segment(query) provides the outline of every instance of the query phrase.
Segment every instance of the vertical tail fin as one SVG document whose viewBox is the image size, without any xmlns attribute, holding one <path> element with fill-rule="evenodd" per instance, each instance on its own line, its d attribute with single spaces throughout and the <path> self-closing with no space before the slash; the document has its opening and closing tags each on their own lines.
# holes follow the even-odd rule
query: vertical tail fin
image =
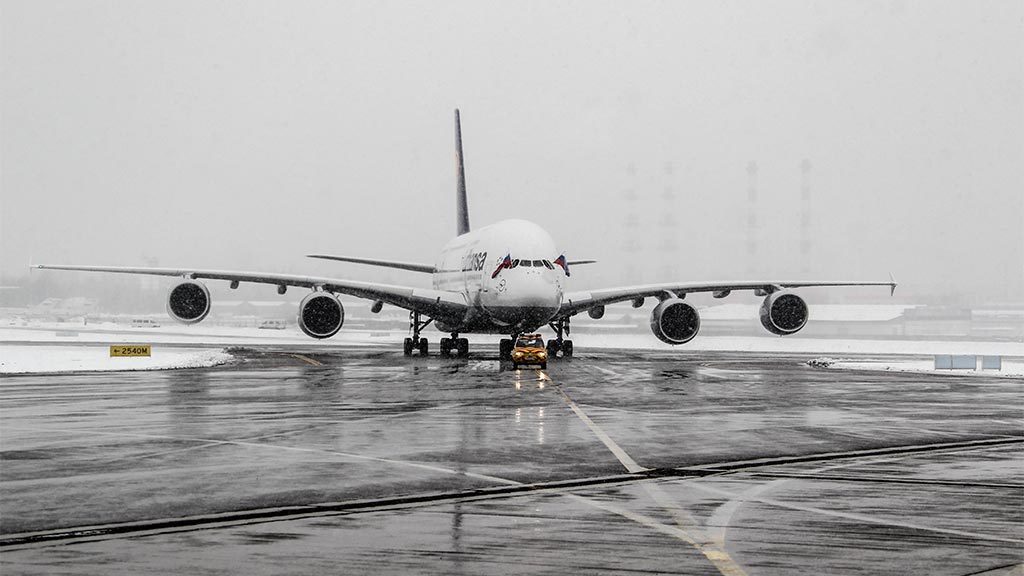
<svg viewBox="0 0 1024 576">
<path fill-rule="evenodd" d="M 462 235 L 470 231 L 466 189 L 461 129 L 460 114 L 458 109 L 455 109 L 455 136 L 457 171 L 457 231 L 458 235 Z"/>
</svg>

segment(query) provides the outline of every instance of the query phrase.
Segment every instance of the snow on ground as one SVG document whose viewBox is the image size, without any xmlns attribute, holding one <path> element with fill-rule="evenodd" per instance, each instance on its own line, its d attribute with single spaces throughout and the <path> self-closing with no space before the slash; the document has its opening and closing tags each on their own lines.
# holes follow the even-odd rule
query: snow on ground
<svg viewBox="0 0 1024 576">
<path fill-rule="evenodd" d="M 902 340 L 886 339 L 824 339 L 771 336 L 698 336 L 688 343 L 680 346 L 673 346 L 663 343 L 650 334 L 628 334 L 606 335 L 586 334 L 574 340 L 577 348 L 608 348 L 716 351 L 742 351 L 787 354 L 841 354 L 904 355 L 964 354 L 1009 356 L 1024 357 L 1024 343 L 1011 342 Z"/>
<path fill-rule="evenodd" d="M 97 342 L 154 344 L 163 343 L 209 345 L 226 345 L 376 346 L 400 348 L 402 339 L 409 335 L 407 330 L 373 330 L 343 329 L 334 337 L 322 340 L 310 338 L 293 326 L 285 330 L 269 330 L 246 327 L 168 324 L 157 328 L 132 328 L 112 323 L 87 325 L 52 322 L 22 326 L 0 325 L 0 342 L 75 343 Z M 987 341 L 941 341 L 890 339 L 826 339 L 795 336 L 781 337 L 767 334 L 756 336 L 720 336 L 702 333 L 689 343 L 679 346 L 672 346 L 661 342 L 650 333 L 616 334 L 582 333 L 573 336 L 577 349 L 610 348 L 694 351 L 740 351 L 788 354 L 821 354 L 918 355 L 951 354 L 997 355 L 1024 358 L 1024 343 Z M 467 335 L 473 345 L 496 345 L 501 335 Z M 442 333 L 430 328 L 424 333 L 435 350 Z"/>
<path fill-rule="evenodd" d="M 866 370 L 946 374 L 1017 377 L 1024 377 L 1024 361 L 1018 360 L 1002 360 L 1001 370 L 972 370 L 966 369 L 950 370 L 946 369 L 938 370 L 934 369 L 934 359 L 923 360 L 912 359 L 860 360 L 822 358 L 817 358 L 808 363 L 823 368 L 849 370 Z"/>
<path fill-rule="evenodd" d="M 29 373 L 45 373 L 79 371 L 99 371 L 144 370 L 205 367 L 223 364 L 231 360 L 233 355 L 218 349 L 198 349 L 176 348 L 153 346 L 151 357 L 109 357 L 109 346 L 67 345 L 5 345 L 0 346 L 0 374 Z"/>
<path fill-rule="evenodd" d="M 304 347 L 329 346 L 375 346 L 400 351 L 402 341 L 408 334 L 406 330 L 374 330 L 344 329 L 332 338 L 321 340 L 309 338 L 294 326 L 281 330 L 168 323 L 158 328 L 136 328 L 110 323 L 84 325 L 79 323 L 37 322 L 17 324 L 0 326 L 0 373 L 39 371 L 149 369 L 212 365 L 226 361 L 230 356 L 219 351 L 197 350 L 201 346 L 223 346 L 300 345 Z M 718 336 L 702 333 L 689 343 L 679 346 L 664 344 L 648 333 L 628 334 L 584 334 L 573 335 L 576 348 L 584 356 L 587 349 L 618 349 L 699 352 L 738 351 L 769 354 L 802 355 L 858 355 L 879 357 L 875 363 L 865 359 L 843 360 L 842 368 L 905 370 L 932 370 L 934 354 L 998 355 L 1003 357 L 1003 373 L 1020 375 L 1024 356 L 1024 342 L 898 340 L 894 339 L 826 339 L 771 336 Z M 154 345 L 152 358 L 109 358 L 106 343 Z M 467 335 L 472 345 L 496 348 L 501 335 Z M 436 352 L 441 333 L 431 328 L 423 334 L 431 340 L 431 351 Z M 196 349 L 160 347 L 166 343 L 195 345 Z M 900 359 L 893 356 L 918 356 L 914 359 Z"/>
<path fill-rule="evenodd" d="M 228 345 L 245 344 L 364 345 L 385 340 L 382 336 L 390 336 L 388 332 L 381 333 L 362 330 L 343 330 L 330 339 L 318 340 L 308 337 L 295 327 L 290 327 L 284 330 L 271 330 L 248 327 L 230 327 L 206 325 L 184 325 L 169 323 L 157 328 L 136 328 L 110 323 L 84 325 L 80 324 L 51 322 L 53 323 L 35 323 L 23 326 L 0 326 L 0 341 L 17 342 L 62 342 L 163 343 L 211 345 L 221 344 Z"/>
</svg>

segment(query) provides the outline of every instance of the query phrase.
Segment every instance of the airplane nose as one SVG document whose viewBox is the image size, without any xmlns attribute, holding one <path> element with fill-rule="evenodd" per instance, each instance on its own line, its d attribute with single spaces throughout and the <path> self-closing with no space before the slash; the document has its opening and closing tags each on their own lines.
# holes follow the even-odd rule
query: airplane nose
<svg viewBox="0 0 1024 576">
<path fill-rule="evenodd" d="M 553 307 L 561 304 L 561 295 L 557 285 L 551 278 L 549 274 L 535 271 L 530 271 L 521 275 L 517 282 L 519 295 L 522 306 Z"/>
<path fill-rule="evenodd" d="M 493 302 L 494 306 L 489 307 L 491 315 L 496 319 L 509 325 L 518 324 L 524 326 L 538 327 L 548 322 L 559 310 L 562 298 L 561 288 L 550 275 L 540 271 L 528 271 L 522 270 L 517 274 L 505 274 L 501 279 L 504 283 L 497 292 L 500 296 Z"/>
</svg>

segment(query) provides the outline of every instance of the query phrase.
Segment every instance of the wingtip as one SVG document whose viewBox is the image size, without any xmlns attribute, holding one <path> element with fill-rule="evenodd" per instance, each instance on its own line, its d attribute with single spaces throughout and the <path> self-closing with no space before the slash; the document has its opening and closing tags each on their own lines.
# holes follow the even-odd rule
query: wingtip
<svg viewBox="0 0 1024 576">
<path fill-rule="evenodd" d="M 890 271 L 889 275 L 890 281 L 890 296 L 892 297 L 894 294 L 897 284 L 892 273 Z"/>
</svg>

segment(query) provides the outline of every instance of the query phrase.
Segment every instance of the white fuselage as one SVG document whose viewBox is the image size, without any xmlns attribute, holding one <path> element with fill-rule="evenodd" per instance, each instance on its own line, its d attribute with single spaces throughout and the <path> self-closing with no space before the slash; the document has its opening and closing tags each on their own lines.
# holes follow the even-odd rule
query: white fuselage
<svg viewBox="0 0 1024 576">
<path fill-rule="evenodd" d="M 444 247 L 437 261 L 433 278 L 433 288 L 463 294 L 469 307 L 466 317 L 461 319 L 435 319 L 441 331 L 498 333 L 507 334 L 534 330 L 552 320 L 558 311 L 562 301 L 565 271 L 553 263 L 560 255 L 551 236 L 536 224 L 523 220 L 506 220 L 457 236 Z M 501 269 L 496 276 L 491 277 L 508 255 L 515 266 Z"/>
</svg>

